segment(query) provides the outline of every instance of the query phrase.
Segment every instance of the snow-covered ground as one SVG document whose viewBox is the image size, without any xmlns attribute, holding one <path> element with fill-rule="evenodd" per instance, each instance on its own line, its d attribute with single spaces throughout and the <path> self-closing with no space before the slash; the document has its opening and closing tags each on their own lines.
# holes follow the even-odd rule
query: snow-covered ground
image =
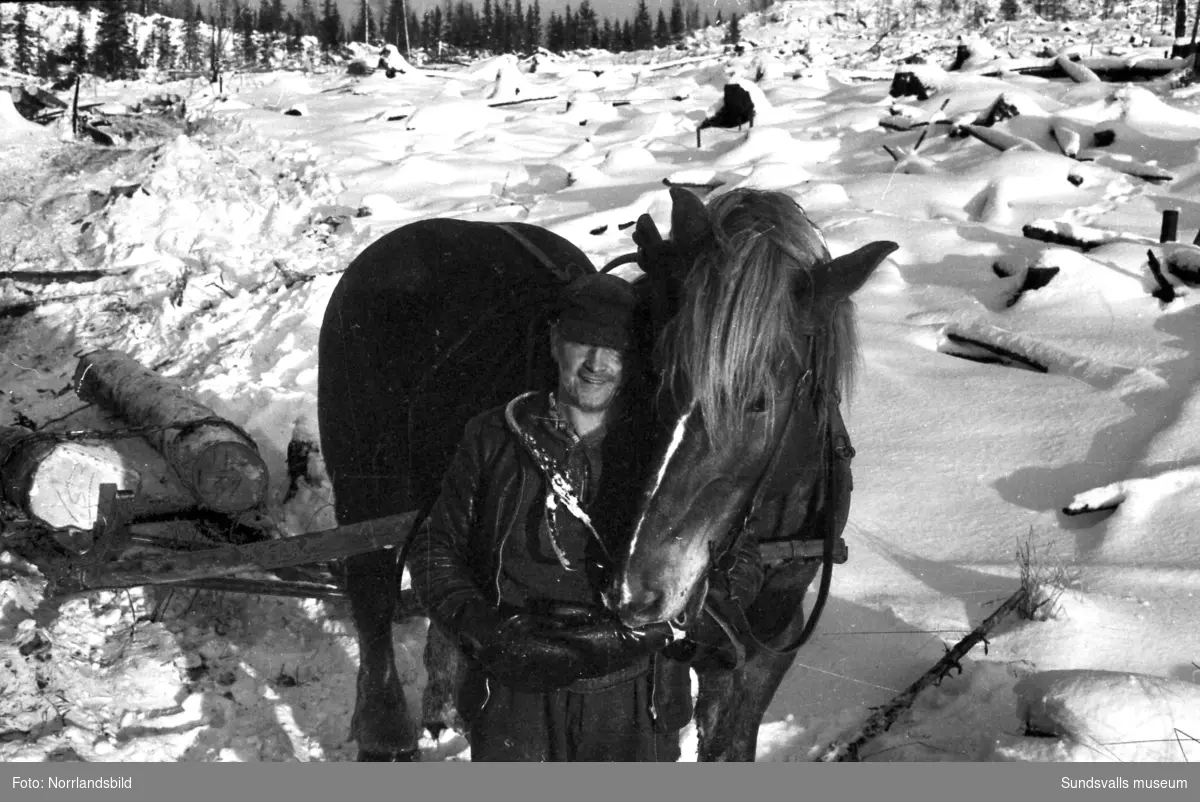
<svg viewBox="0 0 1200 802">
<path fill-rule="evenodd" d="M 279 72 L 227 77 L 221 97 L 207 84 L 138 81 L 88 85 L 91 98 L 133 104 L 164 91 L 184 95 L 191 133 L 112 148 L 69 142 L 0 108 L 0 426 L 23 419 L 82 429 L 95 419 L 67 389 L 79 354 L 100 347 L 121 349 L 185 385 L 256 438 L 272 471 L 274 499 L 284 498 L 288 441 L 316 439 L 317 329 L 340 270 L 381 233 L 430 215 L 536 223 L 570 238 L 599 265 L 632 248 L 626 225 L 646 211 L 667 231 L 669 204 L 663 180 L 783 189 L 823 227 L 835 254 L 881 238 L 901 246 L 857 297 L 866 363 L 846 417 L 857 451 L 848 563 L 838 567 L 822 624 L 779 690 L 759 734 L 759 760 L 807 760 L 909 685 L 1018 587 L 1017 548 L 1026 544 L 1064 586 L 1051 618 L 1007 620 L 862 755 L 870 761 L 1197 760 L 1200 749 L 1200 294 L 1171 273 L 1174 301 L 1158 300 L 1147 254 L 1184 268 L 1200 260 L 1191 240 L 1200 223 L 1200 100 L 1194 87 L 1077 82 L 981 73 L 1054 52 L 1162 57 L 1162 47 L 1147 48 L 1154 8 L 1134 3 L 1127 19 L 1062 24 L 1033 21 L 987 25 L 966 72 L 913 67 L 936 92 L 926 99 L 888 96 L 894 70 L 914 53 L 949 66 L 961 25 L 939 22 L 881 38 L 873 27 L 828 17 L 832 2 L 787 2 L 741 20 L 748 51 L 657 69 L 606 54 L 540 60 L 533 74 L 506 57 L 448 71 L 408 69 L 394 77 Z M 0 558 L 0 760 L 192 761 L 346 760 L 357 650 L 343 603 L 152 589 L 96 593 L 55 606 L 42 602 L 43 581 L 7 551 Z M 885 116 L 972 124 L 1002 96 L 1021 113 L 989 128 L 1034 143 L 1003 152 L 944 123 L 899 132 L 878 125 Z M 299 494 L 271 513 L 293 533 L 334 524 L 317 454 Z M 754 129 L 694 131 L 731 77 L 749 85 L 760 113 Z M 394 628 L 414 711 L 419 710 L 423 621 Z M 1033 221 L 1103 243 L 1087 251 L 1022 236 Z M 962 338 L 1005 349 L 1047 370 L 955 358 L 981 352 Z M 424 749 L 424 760 L 466 759 L 466 743 L 453 731 Z M 1157 245 L 1162 210 L 1180 210 L 1179 245 Z M 656 60 L 720 54 L 715 33 Z M 31 272 L 91 271 L 71 283 L 36 279 Z M 1155 167 L 1170 179 L 1153 182 L 1133 174 Z M 1020 293 L 1026 275 L 1050 281 Z"/>
</svg>

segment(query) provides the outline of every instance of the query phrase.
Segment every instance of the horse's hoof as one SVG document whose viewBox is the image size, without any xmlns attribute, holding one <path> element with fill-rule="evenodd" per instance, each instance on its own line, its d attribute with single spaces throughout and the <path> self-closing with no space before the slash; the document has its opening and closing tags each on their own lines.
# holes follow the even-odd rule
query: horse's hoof
<svg viewBox="0 0 1200 802">
<path fill-rule="evenodd" d="M 360 749 L 358 753 L 357 762 L 419 762 L 419 750 L 414 748 L 406 750 L 380 750 Z"/>
</svg>

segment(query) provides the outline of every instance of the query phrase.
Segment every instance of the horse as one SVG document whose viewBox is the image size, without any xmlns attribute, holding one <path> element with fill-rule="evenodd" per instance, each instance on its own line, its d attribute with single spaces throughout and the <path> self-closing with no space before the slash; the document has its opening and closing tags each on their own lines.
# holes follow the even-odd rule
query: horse
<svg viewBox="0 0 1200 802">
<path fill-rule="evenodd" d="M 693 194 L 674 189 L 671 240 L 663 242 L 648 217 L 638 221 L 636 259 L 656 287 L 661 412 L 667 437 L 631 538 L 606 595 L 608 607 L 631 629 L 666 621 L 685 631 L 697 631 L 702 619 L 734 641 L 738 658 L 733 665 L 710 663 L 700 671 L 695 714 L 701 762 L 755 760 L 760 722 L 801 644 L 811 635 L 829 590 L 834 542 L 846 524 L 852 483 L 848 465 L 853 452 L 839 409 L 840 398 L 850 390 L 858 351 L 853 296 L 897 245 L 879 241 L 832 259 L 821 233 L 799 206 L 783 193 L 736 189 L 713 199 L 706 208 Z M 720 594 L 729 556 L 744 537 L 757 537 L 764 567 L 763 586 L 754 600 L 732 600 Z M 821 538 L 824 570 L 818 599 L 806 621 L 802 602 L 820 564 L 795 558 L 794 541 Z"/>
<path fill-rule="evenodd" d="M 821 473 L 812 462 L 842 423 L 830 395 L 853 331 L 844 303 L 895 245 L 881 242 L 831 261 L 815 227 L 803 217 L 804 248 L 794 248 L 797 268 L 751 282 L 760 292 L 702 290 L 703 279 L 722 268 L 709 213 L 694 194 L 672 187 L 672 239 L 663 242 L 648 215 L 636 222 L 637 253 L 612 261 L 605 270 L 636 258 L 645 275 L 636 282 L 651 340 L 658 340 L 664 366 L 654 392 L 638 399 L 658 409 L 647 468 L 632 539 L 606 595 L 609 606 L 631 628 L 668 620 L 695 630 L 699 602 L 711 616 L 753 621 L 730 631 L 755 647 L 733 667 L 702 668 L 696 708 L 703 760 L 753 760 L 758 725 L 794 654 L 774 654 L 804 626 L 800 602 L 817 569 L 811 562 L 784 558 L 768 567 L 766 585 L 747 610 L 731 607 L 708 587 L 719 583 L 722 554 L 730 552 L 741 532 L 736 518 L 774 520 L 780 548 L 820 530 L 828 509 L 809 510 Z M 548 231 L 532 225 L 475 223 L 437 218 L 410 224 L 380 238 L 355 259 L 335 288 L 324 317 L 319 343 L 318 414 L 322 452 L 334 489 L 337 519 L 341 525 L 417 509 L 419 520 L 428 510 L 467 419 L 534 386 L 553 386 L 555 370 L 546 347 L 548 313 L 559 287 L 595 268 L 577 247 Z M 345 560 L 346 586 L 361 655 L 351 729 L 361 760 L 415 760 L 417 737 L 396 670 L 391 628 L 404 555 L 391 550 Z M 430 674 L 421 716 L 432 730 L 448 720 L 445 699 L 453 695 L 454 649 L 431 627 L 425 658 Z M 750 371 L 754 382 L 744 382 L 735 368 L 769 356 L 770 371 Z M 701 343 L 714 336 L 731 345 L 731 353 L 702 354 Z M 771 295 L 797 299 L 786 311 L 761 308 Z M 823 588 L 827 591 L 831 550 L 827 542 Z M 713 299 L 723 300 L 723 316 L 711 316 Z M 805 281 L 817 281 L 807 296 L 800 290 Z M 702 366 L 708 356 L 717 357 L 708 373 Z"/>
<path fill-rule="evenodd" d="M 570 242 L 542 228 L 519 223 L 498 224 L 435 218 L 406 224 L 373 242 L 352 261 L 335 287 L 324 314 L 318 344 L 318 419 L 321 451 L 334 492 L 336 519 L 342 525 L 431 507 L 465 423 L 476 414 L 556 377 L 548 346 L 548 317 L 561 285 L 596 269 L 585 254 Z M 360 761 L 411 761 L 417 757 L 419 736 L 396 670 L 392 628 L 402 576 L 403 548 L 349 557 L 341 564 L 360 656 L 351 729 Z M 432 687 L 427 692 L 422 718 L 436 733 L 446 691 L 436 670 Z M 427 654 L 438 649 L 437 633 L 431 631 Z"/>
</svg>

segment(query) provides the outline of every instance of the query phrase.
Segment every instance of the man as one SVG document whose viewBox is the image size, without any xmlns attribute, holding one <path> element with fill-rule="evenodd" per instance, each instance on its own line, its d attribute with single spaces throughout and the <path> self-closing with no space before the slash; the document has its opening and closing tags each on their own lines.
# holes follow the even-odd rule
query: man
<svg viewBox="0 0 1200 802">
<path fill-rule="evenodd" d="M 591 274 L 565 288 L 550 344 L 560 375 L 554 392 L 530 392 L 472 419 L 443 481 L 441 494 L 411 548 L 409 563 L 415 589 L 429 610 L 434 626 L 442 627 L 461 648 L 468 666 L 456 703 L 468 729 L 473 761 L 673 761 L 679 758 L 678 733 L 692 716 L 689 666 L 662 653 L 672 637 L 666 624 L 635 632 L 623 629 L 606 611 L 600 598 L 613 563 L 631 534 L 647 458 L 645 416 L 650 394 L 633 391 L 639 372 L 635 294 L 629 283 L 608 274 Z"/>
</svg>

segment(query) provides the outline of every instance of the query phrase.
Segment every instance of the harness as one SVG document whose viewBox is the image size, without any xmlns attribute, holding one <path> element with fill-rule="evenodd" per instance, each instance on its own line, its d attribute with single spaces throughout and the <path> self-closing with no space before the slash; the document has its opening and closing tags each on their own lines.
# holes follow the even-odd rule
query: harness
<svg viewBox="0 0 1200 802">
<path fill-rule="evenodd" d="M 831 520 L 834 504 L 828 497 L 816 512 L 816 525 L 824 528 L 822 559 L 822 578 L 812 612 L 802 632 L 790 643 L 781 647 L 770 646 L 757 637 L 741 603 L 729 595 L 730 575 L 735 562 L 737 549 L 749 532 L 750 522 L 763 502 L 769 480 L 775 473 L 782 451 L 783 442 L 802 395 L 801 388 L 811 372 L 806 372 L 797 379 L 779 436 L 738 529 L 719 552 L 714 550 L 705 582 L 706 600 L 703 608 L 714 620 L 729 639 L 735 654 L 735 671 L 746 663 L 747 643 L 757 650 L 776 657 L 792 655 L 809 640 L 815 629 L 828 597 L 832 579 L 832 566 L 837 560 L 837 534 Z M 815 487 L 818 498 L 823 498 L 833 482 L 834 458 L 847 452 L 852 457 L 853 449 L 848 445 L 834 447 L 828 414 L 821 417 L 822 439 L 825 450 L 824 470 Z"/>
</svg>

